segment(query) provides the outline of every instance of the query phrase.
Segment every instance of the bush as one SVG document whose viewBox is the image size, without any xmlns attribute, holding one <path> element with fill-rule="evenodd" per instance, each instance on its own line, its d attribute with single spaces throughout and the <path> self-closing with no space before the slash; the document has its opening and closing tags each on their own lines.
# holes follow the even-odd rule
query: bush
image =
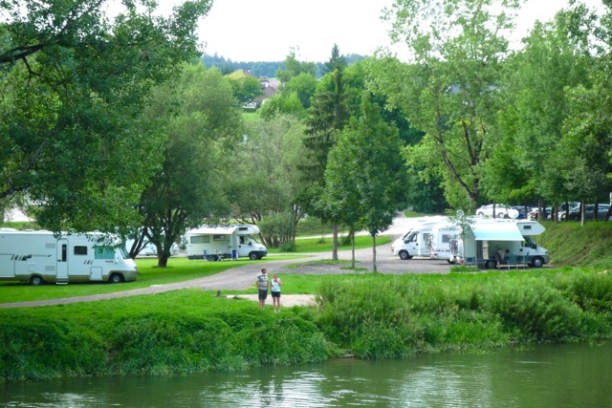
<svg viewBox="0 0 612 408">
<path fill-rule="evenodd" d="M 485 295 L 483 302 L 483 309 L 500 316 L 504 325 L 511 331 L 518 330 L 520 339 L 544 341 L 553 341 L 568 340 L 579 336 L 581 328 L 581 310 L 577 305 L 564 298 L 561 292 L 540 279 L 517 279 L 512 281 L 505 280 L 496 284 Z"/>
</svg>

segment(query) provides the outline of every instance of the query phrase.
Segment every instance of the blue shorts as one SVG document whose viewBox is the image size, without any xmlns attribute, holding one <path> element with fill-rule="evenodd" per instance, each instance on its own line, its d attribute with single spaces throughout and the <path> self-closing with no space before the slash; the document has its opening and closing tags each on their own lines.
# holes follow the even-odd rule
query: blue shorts
<svg viewBox="0 0 612 408">
<path fill-rule="evenodd" d="M 281 294 L 281 292 L 276 292 L 272 291 L 271 294 L 273 298 L 280 298 Z"/>
<path fill-rule="evenodd" d="M 258 299 L 261 300 L 266 300 L 268 292 L 267 289 L 259 289 L 258 292 Z"/>
</svg>

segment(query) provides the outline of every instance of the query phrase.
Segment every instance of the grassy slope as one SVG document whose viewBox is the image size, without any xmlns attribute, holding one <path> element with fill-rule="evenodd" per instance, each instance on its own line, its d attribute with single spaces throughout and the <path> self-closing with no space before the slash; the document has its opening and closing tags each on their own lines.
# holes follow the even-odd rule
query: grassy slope
<svg viewBox="0 0 612 408">
<path fill-rule="evenodd" d="M 547 222 L 542 224 L 546 227 L 546 232 L 537 238 L 537 243 L 548 249 L 551 259 L 551 263 L 555 266 L 586 266 L 598 268 L 609 268 L 612 263 L 612 222 L 591 222 L 581 227 L 579 222 L 565 222 L 559 223 Z"/>
</svg>

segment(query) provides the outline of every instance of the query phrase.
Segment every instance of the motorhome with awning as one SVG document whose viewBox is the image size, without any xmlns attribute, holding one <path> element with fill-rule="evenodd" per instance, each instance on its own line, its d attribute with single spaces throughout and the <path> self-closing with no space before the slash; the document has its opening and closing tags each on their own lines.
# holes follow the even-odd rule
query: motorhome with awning
<svg viewBox="0 0 612 408">
<path fill-rule="evenodd" d="M 546 229 L 536 221 L 530 220 L 490 219 L 477 219 L 471 219 L 463 228 L 462 237 L 457 239 L 454 252 L 451 256 L 451 260 L 460 263 L 477 266 L 486 269 L 500 267 L 540 267 L 549 262 L 548 251 L 535 243 L 531 237 L 543 233 Z"/>
<path fill-rule="evenodd" d="M 194 229 L 188 230 L 185 234 L 184 239 L 188 259 L 205 259 L 209 261 L 227 259 L 236 259 L 242 257 L 247 257 L 253 260 L 260 259 L 267 255 L 267 248 L 263 245 L 258 243 L 252 235 L 260 233 L 258 226 L 247 224 L 242 224 L 238 225 L 210 226 L 205 225 Z"/>
</svg>

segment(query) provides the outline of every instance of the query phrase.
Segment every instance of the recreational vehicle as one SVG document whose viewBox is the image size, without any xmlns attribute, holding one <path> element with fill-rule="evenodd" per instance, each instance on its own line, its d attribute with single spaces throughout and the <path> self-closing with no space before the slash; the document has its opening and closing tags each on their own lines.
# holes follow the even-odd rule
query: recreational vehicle
<svg viewBox="0 0 612 408">
<path fill-rule="evenodd" d="M 195 259 L 218 260 L 230 258 L 235 259 L 242 257 L 247 257 L 252 260 L 260 259 L 267 255 L 267 248 L 263 245 L 258 243 L 251 235 L 260 233 L 259 229 L 256 225 L 242 224 L 240 225 L 218 226 L 203 226 L 189 230 L 185 233 L 186 251 L 188 259 Z"/>
<path fill-rule="evenodd" d="M 544 232 L 545 228 L 536 221 L 530 220 L 486 219 L 472 219 L 466 226 L 462 238 L 457 239 L 454 252 L 451 256 L 451 260 L 487 269 L 503 267 L 534 267 L 538 268 L 549 262 L 548 251 L 534 242 L 532 237 Z"/>
<path fill-rule="evenodd" d="M 47 282 L 54 282 L 58 284 L 66 284 L 70 282 L 101 281 L 116 283 L 127 281 L 133 281 L 137 279 L 137 269 L 134 262 L 122 253 L 121 245 L 119 241 L 113 237 L 97 232 L 73 234 L 56 234 L 50 231 L 21 231 L 0 229 L 0 280 L 17 280 L 37 285 Z"/>
<path fill-rule="evenodd" d="M 433 225 L 428 224 L 424 224 L 414 228 L 393 242 L 392 247 L 393 254 L 400 257 L 400 259 L 405 260 L 411 259 L 415 256 L 422 257 L 429 257 L 430 253 L 430 249 L 429 244 Z"/>
</svg>

